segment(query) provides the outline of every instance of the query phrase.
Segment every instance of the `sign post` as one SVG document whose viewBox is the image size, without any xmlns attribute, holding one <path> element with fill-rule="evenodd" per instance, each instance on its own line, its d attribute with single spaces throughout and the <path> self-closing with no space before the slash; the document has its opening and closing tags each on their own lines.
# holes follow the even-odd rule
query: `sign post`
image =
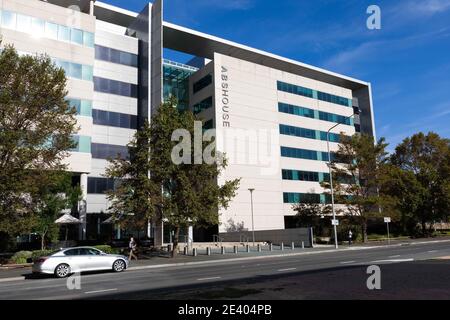
<svg viewBox="0 0 450 320">
<path fill-rule="evenodd" d="M 387 226 L 387 230 L 388 244 L 390 244 L 389 226 L 390 221 L 391 223 L 391 218 L 389 217 L 384 217 L 384 222 L 385 222 Z"/>
</svg>

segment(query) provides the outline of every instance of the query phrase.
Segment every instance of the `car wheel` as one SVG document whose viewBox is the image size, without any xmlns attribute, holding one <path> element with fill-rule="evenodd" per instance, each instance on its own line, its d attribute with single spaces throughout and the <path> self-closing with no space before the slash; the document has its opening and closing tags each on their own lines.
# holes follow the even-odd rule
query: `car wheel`
<svg viewBox="0 0 450 320">
<path fill-rule="evenodd" d="M 118 272 L 122 272 L 124 270 L 126 266 L 124 261 L 120 259 L 119 259 L 115 261 L 114 260 L 113 267 L 113 271 Z"/>
<path fill-rule="evenodd" d="M 59 264 L 55 269 L 55 275 L 59 278 L 64 278 L 68 276 L 71 273 L 70 266 L 66 264 Z"/>
</svg>

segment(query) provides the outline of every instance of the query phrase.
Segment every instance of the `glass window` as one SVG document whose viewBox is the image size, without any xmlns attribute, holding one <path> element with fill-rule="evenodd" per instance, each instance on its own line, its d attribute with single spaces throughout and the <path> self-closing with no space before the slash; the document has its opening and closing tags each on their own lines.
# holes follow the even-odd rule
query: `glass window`
<svg viewBox="0 0 450 320">
<path fill-rule="evenodd" d="M 102 46 L 96 45 L 95 48 L 95 58 L 99 60 L 109 61 L 110 59 L 110 49 Z"/>
<path fill-rule="evenodd" d="M 70 107 L 75 108 L 77 112 L 77 114 L 80 114 L 81 106 L 81 101 L 78 99 L 69 99 L 69 103 Z"/>
<path fill-rule="evenodd" d="M 80 111 L 80 115 L 85 116 L 91 117 L 92 115 L 92 102 L 89 100 L 81 100 Z"/>
<path fill-rule="evenodd" d="M 2 23 L 2 27 L 13 29 L 17 28 L 16 27 L 16 14 L 12 12 L 6 11 L 2 11 L 2 17 L 1 21 Z"/>
<path fill-rule="evenodd" d="M 127 114 L 123 114 L 121 113 L 119 114 L 120 120 L 120 127 L 125 128 L 130 128 L 130 121 L 131 116 Z"/>
<path fill-rule="evenodd" d="M 69 76 L 73 78 L 80 79 L 82 79 L 82 65 L 80 64 L 75 63 L 71 63 L 70 66 L 70 72 Z"/>
<path fill-rule="evenodd" d="M 58 40 L 63 41 L 70 41 L 70 28 L 66 27 L 67 26 L 58 25 Z"/>
<path fill-rule="evenodd" d="M 88 47 L 94 47 L 94 34 L 90 32 L 84 31 L 83 34 L 83 44 Z"/>
<path fill-rule="evenodd" d="M 83 65 L 82 68 L 82 78 L 83 80 L 92 81 L 93 79 L 93 67 L 91 66 Z"/>
<path fill-rule="evenodd" d="M 83 45 L 83 31 L 75 28 L 72 28 L 71 33 L 71 42 L 76 43 L 82 45 Z"/>
<path fill-rule="evenodd" d="M 45 22 L 45 33 L 46 37 L 53 39 L 58 39 L 58 25 L 53 23 L 47 22 Z"/>
<path fill-rule="evenodd" d="M 31 27 L 32 25 L 32 32 L 33 36 L 37 37 L 41 37 L 44 36 L 45 32 L 45 21 L 41 19 L 37 18 L 32 18 Z"/>
<path fill-rule="evenodd" d="M 17 14 L 17 25 L 16 30 L 21 32 L 30 33 L 31 29 L 31 17 L 29 16 L 24 15 L 20 14 Z"/>
<path fill-rule="evenodd" d="M 109 119 L 108 124 L 112 126 L 119 127 L 120 127 L 120 114 L 115 112 L 109 112 Z"/>
<path fill-rule="evenodd" d="M 195 93 L 201 90 L 206 87 L 212 83 L 212 76 L 209 74 L 199 80 L 193 84 L 193 92 Z"/>
<path fill-rule="evenodd" d="M 94 109 L 92 112 L 93 116 L 93 123 L 99 125 L 108 125 L 108 112 L 106 111 Z"/>
<path fill-rule="evenodd" d="M 68 256 L 72 256 L 79 255 L 79 249 L 69 249 L 71 250 L 66 250 L 64 253 L 64 255 Z"/>
<path fill-rule="evenodd" d="M 118 50 L 110 48 L 109 51 L 110 49 L 110 60 L 108 61 L 116 63 L 120 63 L 120 52 Z"/>
<path fill-rule="evenodd" d="M 114 81 L 114 85 L 120 87 L 116 90 L 115 88 L 114 91 L 117 95 L 118 94 L 125 96 L 131 96 L 131 85 L 127 83 L 121 83 Z"/>
</svg>

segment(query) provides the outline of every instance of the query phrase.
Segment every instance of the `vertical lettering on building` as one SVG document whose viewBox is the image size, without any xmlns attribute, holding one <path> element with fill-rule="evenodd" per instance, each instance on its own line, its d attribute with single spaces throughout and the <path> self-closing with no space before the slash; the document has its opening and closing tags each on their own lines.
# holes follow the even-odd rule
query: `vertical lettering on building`
<svg viewBox="0 0 450 320">
<path fill-rule="evenodd" d="M 225 127 L 230 127 L 230 109 L 229 88 L 229 84 L 228 69 L 222 65 L 221 70 L 221 94 L 222 116 L 222 126 Z"/>
</svg>

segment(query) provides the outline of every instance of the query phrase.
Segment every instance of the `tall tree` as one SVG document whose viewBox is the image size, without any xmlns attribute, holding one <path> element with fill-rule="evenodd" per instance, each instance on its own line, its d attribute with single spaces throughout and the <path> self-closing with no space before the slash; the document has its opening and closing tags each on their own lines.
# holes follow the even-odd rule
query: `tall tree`
<svg viewBox="0 0 450 320">
<path fill-rule="evenodd" d="M 55 171 L 51 171 L 44 177 L 47 181 L 40 181 L 42 183 L 36 198 L 37 207 L 36 209 L 37 213 L 35 216 L 34 230 L 41 238 L 41 249 L 44 250 L 46 245 L 46 241 L 49 240 L 52 242 L 57 240 L 59 235 L 59 226 L 54 223 L 64 210 L 73 210 L 81 199 L 82 192 L 80 186 L 72 186 L 72 176 L 69 172 Z"/>
<path fill-rule="evenodd" d="M 195 131 L 195 121 L 198 121 L 191 111 L 179 111 L 176 107 L 176 100 L 172 99 L 160 106 L 151 123 L 151 176 L 156 183 L 162 185 L 163 192 L 162 207 L 162 215 L 167 222 L 174 227 L 174 234 L 172 256 L 176 255 L 178 248 L 180 231 L 190 226 L 200 227 L 213 225 L 219 223 L 219 210 L 228 206 L 229 202 L 235 195 L 240 179 L 225 181 L 221 186 L 218 181 L 220 175 L 227 165 L 226 157 L 215 152 L 215 141 L 206 146 L 201 144 L 199 149 L 195 149 L 194 137 L 200 134 L 198 138 L 202 141 L 202 129 Z M 221 160 L 210 163 L 206 163 L 203 158 L 205 151 L 214 159 Z M 181 164 L 174 161 L 174 156 L 185 159 Z M 182 140 L 172 139 L 174 134 Z M 176 135 L 177 131 L 182 135 Z"/>
<path fill-rule="evenodd" d="M 309 193 L 302 199 L 297 203 L 292 206 L 293 210 L 296 212 L 297 224 L 304 227 L 318 227 L 323 216 L 331 214 L 331 207 L 328 205 L 319 203 L 316 198 L 314 193 Z"/>
<path fill-rule="evenodd" d="M 122 221 L 128 221 L 133 226 L 138 227 L 147 223 L 150 218 L 156 221 L 164 221 L 175 228 L 173 243 L 172 256 L 177 254 L 180 231 L 190 226 L 207 226 L 219 223 L 218 210 L 227 206 L 230 200 L 234 195 L 240 180 L 226 181 L 219 186 L 217 180 L 221 172 L 226 166 L 226 159 L 219 163 L 207 164 L 208 163 L 194 164 L 195 155 L 199 156 L 199 150 L 194 150 L 194 144 L 190 139 L 194 137 L 194 124 L 195 118 L 191 111 L 179 111 L 176 107 L 176 99 L 170 99 L 161 105 L 151 119 L 150 123 L 136 132 L 135 139 L 127 146 L 130 154 L 130 159 L 116 159 L 112 160 L 105 176 L 120 180 L 117 187 L 109 193 L 109 198 L 112 202 L 111 208 L 114 215 L 122 217 Z M 179 141 L 172 141 L 172 135 L 179 130 L 188 134 L 187 149 L 179 149 Z M 189 160 L 184 163 L 176 163 L 173 159 L 174 152 Z M 205 149 L 202 145 L 200 152 L 202 154 Z"/>
<path fill-rule="evenodd" d="M 110 159 L 105 174 L 108 177 L 116 180 L 116 186 L 114 190 L 108 191 L 108 198 L 111 202 L 110 210 L 115 220 L 119 221 L 122 226 L 131 228 L 137 230 L 143 230 L 148 221 L 154 218 L 158 207 L 161 201 L 161 189 L 160 185 L 150 178 L 150 160 L 151 156 L 149 144 L 151 137 L 151 131 L 148 122 L 145 122 L 144 126 L 136 132 L 134 137 L 127 146 L 128 150 L 129 158 L 125 158 L 120 154 L 114 159 Z"/>
<path fill-rule="evenodd" d="M 418 191 L 419 199 L 413 203 L 417 203 L 413 208 L 409 208 L 414 214 L 415 219 L 421 226 L 423 235 L 429 234 L 435 221 L 448 220 L 450 209 L 450 140 L 441 138 L 437 133 L 430 132 L 426 135 L 421 132 L 405 139 L 397 146 L 394 153 L 391 158 L 392 164 L 401 170 L 405 171 L 404 175 L 408 175 L 410 181 Z M 398 189 L 397 194 L 401 197 L 406 197 L 411 191 L 408 189 Z M 427 230 L 427 223 L 430 228 Z"/>
<path fill-rule="evenodd" d="M 379 139 L 376 144 L 372 136 L 356 134 L 350 137 L 341 134 L 339 148 L 332 163 L 333 181 L 336 203 L 344 204 L 347 210 L 347 214 L 351 216 L 359 222 L 363 236 L 364 242 L 367 242 L 367 230 L 368 218 L 373 217 L 380 216 L 383 208 L 385 209 L 391 203 L 385 198 L 380 196 L 378 192 L 383 168 L 387 160 L 386 144 L 384 138 Z M 326 182 L 322 184 L 325 188 L 330 189 L 330 184 Z"/>
<path fill-rule="evenodd" d="M 74 146 L 72 135 L 77 132 L 75 115 L 76 110 L 70 106 L 66 100 L 66 79 L 64 71 L 54 65 L 48 56 L 19 55 L 12 46 L 6 45 L 0 52 L 0 195 L 0 230 L 13 235 L 23 232 L 29 231 L 32 225 L 29 221 L 36 207 L 34 200 L 45 175 L 51 170 L 64 170 L 63 160 L 68 154 L 68 150 Z"/>
</svg>

